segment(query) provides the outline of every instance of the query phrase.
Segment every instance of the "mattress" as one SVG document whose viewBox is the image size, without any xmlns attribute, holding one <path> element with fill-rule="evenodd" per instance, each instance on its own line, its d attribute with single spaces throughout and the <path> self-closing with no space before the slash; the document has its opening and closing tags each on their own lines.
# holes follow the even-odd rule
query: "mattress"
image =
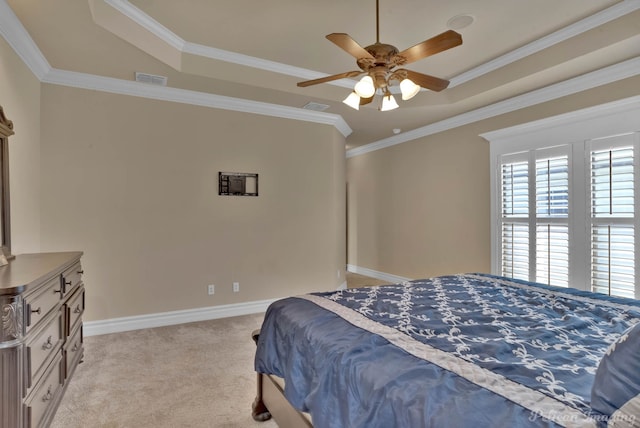
<svg viewBox="0 0 640 428">
<path fill-rule="evenodd" d="M 267 311 L 258 342 L 255 364 L 256 371 L 284 378 L 284 395 L 297 410 L 311 413 L 315 427 L 373 427 L 584 426 L 602 426 L 608 416 L 591 407 L 592 391 L 601 359 L 623 333 L 640 322 L 640 302 L 571 289 L 559 288 L 483 274 L 462 274 L 425 279 L 389 286 L 369 287 L 306 295 L 283 299 L 272 304 Z"/>
</svg>

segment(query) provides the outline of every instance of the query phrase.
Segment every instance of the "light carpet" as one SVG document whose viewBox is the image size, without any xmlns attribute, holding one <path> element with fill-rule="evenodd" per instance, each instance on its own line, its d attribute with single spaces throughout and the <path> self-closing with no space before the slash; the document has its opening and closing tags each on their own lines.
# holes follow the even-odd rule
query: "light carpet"
<svg viewBox="0 0 640 428">
<path fill-rule="evenodd" d="M 197 428 L 215 427 L 226 428 L 277 428 L 275 421 L 255 422 L 251 416 L 251 407 L 256 391 L 256 377 L 253 367 L 255 345 L 251 339 L 250 333 L 261 326 L 263 314 L 237 317 L 90 337 L 85 338 L 84 362 L 78 366 L 52 423 L 51 428 L 114 428 L 118 427 Z"/>
<path fill-rule="evenodd" d="M 391 284 L 387 281 L 386 281 L 354 273 L 349 272 L 346 274 L 347 284 L 347 288 L 356 288 L 372 286 L 386 285 Z"/>
</svg>

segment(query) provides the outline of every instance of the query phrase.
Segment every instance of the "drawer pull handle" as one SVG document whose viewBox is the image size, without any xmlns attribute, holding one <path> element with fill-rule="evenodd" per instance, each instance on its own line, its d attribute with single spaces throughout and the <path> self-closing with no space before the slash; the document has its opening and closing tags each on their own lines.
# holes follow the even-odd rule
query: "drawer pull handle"
<svg viewBox="0 0 640 428">
<path fill-rule="evenodd" d="M 65 281 L 65 285 L 71 285 L 72 283 L 72 282 L 70 279 L 69 281 Z"/>
<path fill-rule="evenodd" d="M 74 345 L 72 349 L 72 352 L 76 352 L 78 349 L 79 348 L 77 343 L 75 344 Z"/>
<path fill-rule="evenodd" d="M 31 313 L 35 313 L 40 314 L 41 312 L 41 307 L 39 307 L 35 310 L 33 310 L 32 308 Z"/>
<path fill-rule="evenodd" d="M 79 303 L 74 310 L 74 313 L 81 313 L 81 309 Z"/>
<path fill-rule="evenodd" d="M 51 386 L 49 386 L 49 387 L 46 394 L 43 396 L 42 400 L 43 402 L 47 402 L 47 401 L 51 400 L 52 396 L 51 391 Z"/>
<path fill-rule="evenodd" d="M 51 343 L 52 337 L 53 336 L 49 336 L 46 343 L 43 344 L 42 348 L 45 349 L 51 349 L 53 346 L 52 341 Z"/>
<path fill-rule="evenodd" d="M 79 271 L 76 272 L 81 275 L 84 274 L 84 270 L 81 270 Z"/>
<path fill-rule="evenodd" d="M 54 293 L 62 293 L 62 289 L 58 290 L 53 290 Z"/>
</svg>

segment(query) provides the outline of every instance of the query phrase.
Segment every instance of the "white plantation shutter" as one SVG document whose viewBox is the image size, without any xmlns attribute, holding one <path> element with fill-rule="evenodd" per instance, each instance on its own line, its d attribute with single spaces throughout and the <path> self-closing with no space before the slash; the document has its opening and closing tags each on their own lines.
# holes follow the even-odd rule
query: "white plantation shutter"
<svg viewBox="0 0 640 428">
<path fill-rule="evenodd" d="M 536 213 L 537 217 L 555 217 L 568 218 L 568 156 L 565 155 L 552 158 L 540 159 L 536 159 Z"/>
<path fill-rule="evenodd" d="M 528 180 L 528 164 L 525 160 L 520 162 L 508 163 L 502 165 L 502 212 L 504 217 L 528 217 L 529 213 Z"/>
<path fill-rule="evenodd" d="M 507 162 L 502 165 L 501 172 L 502 204 L 501 208 L 502 216 L 501 241 L 502 255 L 502 276 L 528 280 L 529 276 L 529 195 L 528 161 L 520 161 Z"/>
<path fill-rule="evenodd" d="M 538 224 L 536 228 L 536 281 L 556 286 L 569 286 L 569 264 L 568 225 Z"/>
<path fill-rule="evenodd" d="M 609 138 L 591 143 L 590 159 L 591 241 L 591 286 L 593 291 L 621 297 L 635 297 L 635 230 L 634 226 L 635 210 L 634 135 L 626 135 Z"/>
<path fill-rule="evenodd" d="M 504 157 L 501 167 L 501 207 L 502 213 L 501 224 L 501 274 L 508 277 L 541 282 L 558 286 L 568 286 L 569 270 L 569 229 L 568 225 L 569 201 L 569 175 L 567 146 L 558 148 L 540 150 Z M 533 180 L 529 180 L 530 171 L 535 175 Z"/>
<path fill-rule="evenodd" d="M 529 280 L 529 224 L 525 223 L 503 222 L 502 231 L 502 275 L 513 278 Z"/>
<path fill-rule="evenodd" d="M 492 272 L 510 277 L 640 299 L 640 120 L 640 96 L 622 100 L 485 133 L 480 136 L 490 141 L 491 177 L 491 256 Z"/>
<path fill-rule="evenodd" d="M 615 296 L 628 297 L 633 298 L 635 290 L 634 235 L 634 226 L 612 225 L 605 225 L 597 226 L 593 225 L 592 229 L 591 282 L 593 291 Z"/>
<path fill-rule="evenodd" d="M 536 238 L 535 281 L 558 286 L 568 286 L 569 272 L 569 228 L 568 224 L 569 204 L 569 181 L 568 154 L 550 158 L 536 159 Z"/>
<path fill-rule="evenodd" d="M 633 145 L 624 147 L 613 147 L 608 149 L 591 151 L 591 186 L 592 216 L 600 218 L 613 218 L 617 217 L 632 218 L 634 214 L 634 166 Z M 627 140 L 616 136 L 615 140 Z"/>
</svg>

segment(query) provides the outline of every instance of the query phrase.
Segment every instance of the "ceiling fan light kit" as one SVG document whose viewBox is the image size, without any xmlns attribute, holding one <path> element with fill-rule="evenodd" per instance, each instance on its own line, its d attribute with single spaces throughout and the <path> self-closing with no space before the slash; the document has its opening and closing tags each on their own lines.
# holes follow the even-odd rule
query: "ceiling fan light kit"
<svg viewBox="0 0 640 428">
<path fill-rule="evenodd" d="M 374 95 L 377 88 L 374 86 L 374 82 L 371 76 L 366 75 L 355 85 L 354 90 L 357 95 L 362 98 L 368 98 Z"/>
<path fill-rule="evenodd" d="M 389 111 L 398 108 L 399 106 L 395 100 L 395 98 L 389 93 L 388 93 L 383 96 L 381 106 L 379 110 L 382 111 Z"/>
<path fill-rule="evenodd" d="M 402 95 L 402 100 L 408 100 L 414 97 L 422 88 L 409 79 L 405 77 L 400 83 L 400 88 Z"/>
<path fill-rule="evenodd" d="M 343 102 L 358 111 L 360 106 L 370 103 L 377 92 L 383 96 L 379 111 L 386 111 L 399 107 L 389 90 L 393 82 L 398 82 L 403 100 L 408 100 L 412 98 L 423 88 L 434 91 L 441 91 L 449 85 L 449 81 L 432 76 L 401 68 L 396 68 L 463 44 L 461 34 L 451 30 L 447 31 L 413 46 L 400 52 L 395 46 L 379 43 L 379 0 L 376 0 L 376 43 L 363 48 L 346 33 L 331 33 L 326 38 L 354 57 L 360 70 L 356 70 L 298 83 L 297 86 L 304 87 L 346 78 L 356 77 L 365 74 L 355 85 L 354 90 Z"/>
<path fill-rule="evenodd" d="M 361 97 L 355 92 L 351 92 L 345 100 L 343 100 L 343 103 L 356 110 L 359 110 L 359 108 Z"/>
</svg>

